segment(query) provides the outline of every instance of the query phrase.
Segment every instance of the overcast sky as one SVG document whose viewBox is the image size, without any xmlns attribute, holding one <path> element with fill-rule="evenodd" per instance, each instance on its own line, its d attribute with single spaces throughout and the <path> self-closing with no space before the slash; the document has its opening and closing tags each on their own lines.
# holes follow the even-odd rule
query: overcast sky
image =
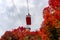
<svg viewBox="0 0 60 40">
<path fill-rule="evenodd" d="M 14 1 L 10 0 L 0 0 L 0 35 L 2 35 L 5 31 L 14 29 L 15 28 L 19 28 L 17 27 L 22 26 L 26 27 L 26 18 L 25 20 L 27 13 L 28 15 L 27 6 L 27 0 L 12 0 Z M 43 20 L 42 13 L 43 15 L 42 11 L 47 5 L 48 7 L 48 0 L 29 0 L 29 11 L 31 15 L 32 19 L 31 31 L 33 31 L 38 30 L 41 26 Z"/>
</svg>

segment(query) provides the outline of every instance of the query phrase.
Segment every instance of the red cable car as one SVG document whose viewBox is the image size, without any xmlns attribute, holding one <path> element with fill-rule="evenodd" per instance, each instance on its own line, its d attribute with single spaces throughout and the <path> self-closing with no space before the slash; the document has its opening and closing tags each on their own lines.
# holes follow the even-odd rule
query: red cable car
<svg viewBox="0 0 60 40">
<path fill-rule="evenodd" d="M 26 23 L 27 25 L 31 25 L 31 16 L 28 12 L 28 15 L 26 15 Z"/>
</svg>

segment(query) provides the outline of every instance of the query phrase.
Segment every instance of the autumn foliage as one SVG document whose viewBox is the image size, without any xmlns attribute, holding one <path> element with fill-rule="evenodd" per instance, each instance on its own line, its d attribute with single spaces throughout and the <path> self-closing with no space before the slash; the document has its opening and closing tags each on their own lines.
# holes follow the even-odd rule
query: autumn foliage
<svg viewBox="0 0 60 40">
<path fill-rule="evenodd" d="M 11 31 L 7 31 L 4 33 L 5 34 L 1 36 L 1 40 L 41 40 L 41 38 L 36 30 L 36 32 L 30 32 L 30 30 L 28 28 L 26 31 L 26 28 L 20 27 Z"/>
</svg>

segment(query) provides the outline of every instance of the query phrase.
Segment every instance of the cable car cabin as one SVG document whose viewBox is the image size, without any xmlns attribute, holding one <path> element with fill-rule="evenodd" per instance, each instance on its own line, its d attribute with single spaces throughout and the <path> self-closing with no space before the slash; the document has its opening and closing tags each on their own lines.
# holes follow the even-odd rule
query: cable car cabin
<svg viewBox="0 0 60 40">
<path fill-rule="evenodd" d="M 27 25 L 31 25 L 31 16 L 28 12 L 28 15 L 26 15 L 26 23 Z"/>
</svg>

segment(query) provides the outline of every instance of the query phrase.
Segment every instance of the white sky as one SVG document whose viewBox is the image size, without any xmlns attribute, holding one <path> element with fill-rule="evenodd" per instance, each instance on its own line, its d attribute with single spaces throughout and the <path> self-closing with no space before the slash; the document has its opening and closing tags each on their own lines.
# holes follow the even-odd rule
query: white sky
<svg viewBox="0 0 60 40">
<path fill-rule="evenodd" d="M 28 0 L 13 0 L 15 5 L 14 7 L 12 0 L 0 0 L 0 35 L 1 35 L 7 30 L 11 30 L 20 26 L 25 26 L 26 28 L 26 22 L 25 18 L 27 14 L 27 2 L 26 1 Z M 48 6 L 48 0 L 29 0 L 29 5 L 30 13 L 32 17 L 32 21 L 31 30 L 32 31 L 38 30 L 41 26 L 43 20 L 42 13 L 43 15 L 42 11 L 44 8 L 44 7 Z M 15 8 L 15 6 L 16 6 L 16 7 Z"/>
</svg>

